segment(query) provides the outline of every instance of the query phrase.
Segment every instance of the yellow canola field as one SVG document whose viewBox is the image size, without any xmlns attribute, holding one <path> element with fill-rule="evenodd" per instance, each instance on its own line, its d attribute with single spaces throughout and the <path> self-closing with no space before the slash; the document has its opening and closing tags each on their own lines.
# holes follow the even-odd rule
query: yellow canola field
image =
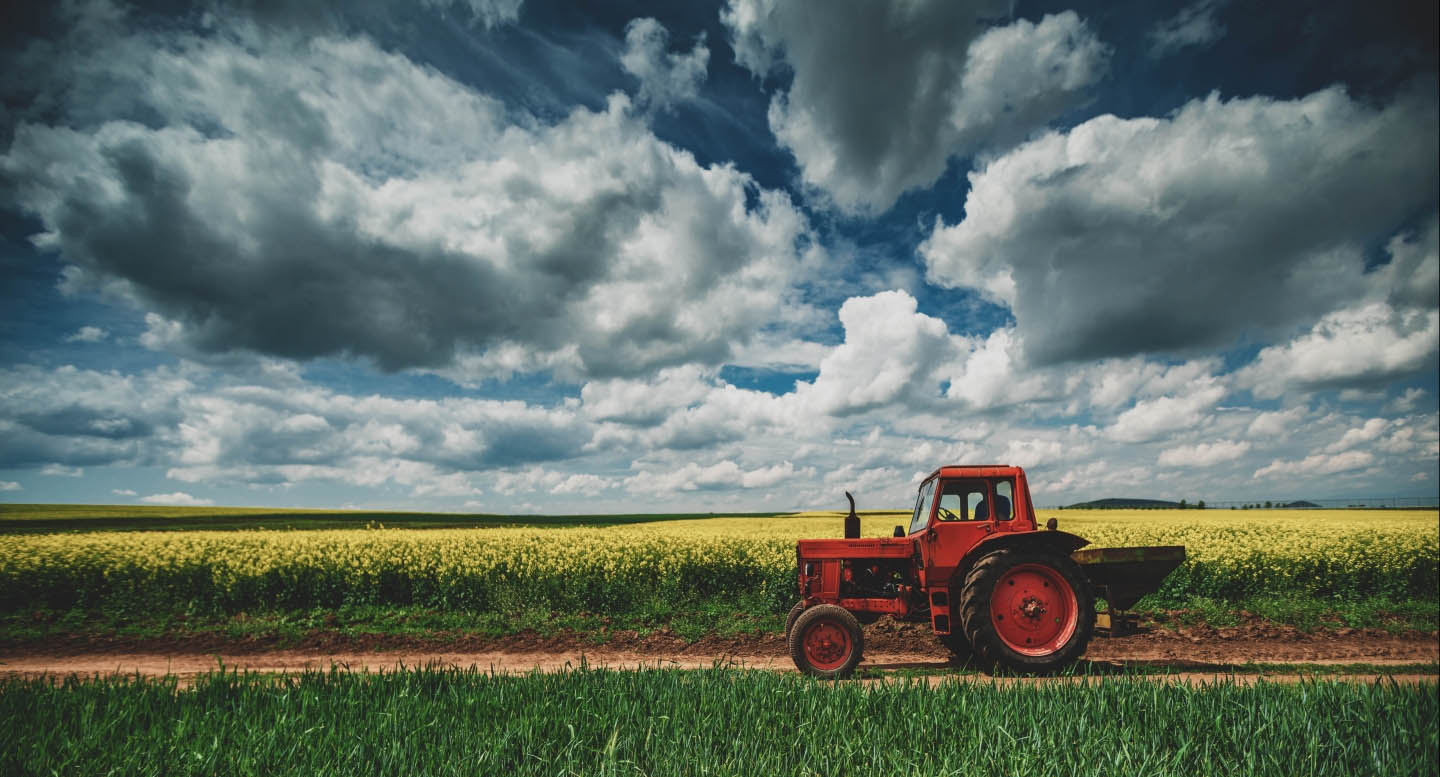
<svg viewBox="0 0 1440 777">
<path fill-rule="evenodd" d="M 40 604 L 59 607 L 129 600 L 229 610 L 273 606 L 330 606 L 348 603 L 415 603 L 483 610 L 509 608 L 525 602 L 597 611 L 624 610 L 655 596 L 690 598 L 758 593 L 781 608 L 793 594 L 795 539 L 842 536 L 842 513 L 825 512 L 770 518 L 714 518 L 592 527 L 517 527 L 458 529 L 385 529 L 122 532 L 0 536 L 0 608 L 13 610 Z M 1162 593 L 1171 596 L 1201 595 L 1232 599 L 1259 593 L 1295 593 L 1349 599 L 1372 595 L 1434 599 L 1440 528 L 1435 511 L 1042 511 L 1039 520 L 1055 516 L 1063 529 L 1087 538 L 1096 546 L 1185 545 L 1189 561 L 1171 577 Z M 889 537 L 894 525 L 908 523 L 908 513 L 863 515 L 862 534 Z"/>
</svg>

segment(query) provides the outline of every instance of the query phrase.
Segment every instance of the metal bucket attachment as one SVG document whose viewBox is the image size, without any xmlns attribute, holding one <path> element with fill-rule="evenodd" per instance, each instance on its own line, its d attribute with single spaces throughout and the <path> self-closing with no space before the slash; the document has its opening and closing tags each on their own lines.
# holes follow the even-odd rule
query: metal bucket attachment
<svg viewBox="0 0 1440 777">
<path fill-rule="evenodd" d="M 1184 546 L 1153 546 L 1148 547 L 1092 548 L 1075 551 L 1071 555 L 1088 577 L 1097 594 L 1107 601 L 1111 610 L 1125 610 L 1131 608 L 1145 595 L 1157 591 L 1167 575 L 1185 560 Z"/>
</svg>

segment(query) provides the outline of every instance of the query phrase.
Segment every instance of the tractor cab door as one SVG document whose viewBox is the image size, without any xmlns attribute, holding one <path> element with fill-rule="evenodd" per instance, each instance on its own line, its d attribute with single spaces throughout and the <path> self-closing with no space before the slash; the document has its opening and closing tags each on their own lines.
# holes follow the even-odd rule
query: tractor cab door
<svg viewBox="0 0 1440 777">
<path fill-rule="evenodd" d="M 1007 531 L 1014 516 L 1014 484 L 1009 478 L 951 478 L 940 480 L 929 527 L 921 537 L 920 548 L 928 586 L 946 586 L 960 561 L 977 543 L 998 531 Z"/>
</svg>

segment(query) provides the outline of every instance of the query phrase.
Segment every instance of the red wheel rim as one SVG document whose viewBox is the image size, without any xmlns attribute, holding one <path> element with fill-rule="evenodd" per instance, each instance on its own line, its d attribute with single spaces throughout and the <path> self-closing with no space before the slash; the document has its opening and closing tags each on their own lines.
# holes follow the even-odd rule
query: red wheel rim
<svg viewBox="0 0 1440 777">
<path fill-rule="evenodd" d="M 1078 625 L 1078 608 L 1074 590 L 1058 571 L 1043 564 L 1030 563 L 1018 565 L 1006 572 L 999 580 L 991 599 L 991 618 L 996 632 L 1009 648 L 1022 655 L 1041 656 L 1054 653 L 1071 639 Z"/>
<path fill-rule="evenodd" d="M 839 624 L 832 621 L 821 619 L 809 625 L 802 636 L 801 644 L 807 661 L 815 668 L 821 670 L 833 670 L 845 665 L 853 649 L 853 643 L 849 631 Z"/>
</svg>

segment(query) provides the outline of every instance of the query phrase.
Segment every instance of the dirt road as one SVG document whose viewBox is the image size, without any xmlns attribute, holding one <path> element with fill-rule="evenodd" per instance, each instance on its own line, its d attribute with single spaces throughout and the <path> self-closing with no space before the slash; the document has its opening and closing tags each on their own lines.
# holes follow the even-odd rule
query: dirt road
<svg viewBox="0 0 1440 777">
<path fill-rule="evenodd" d="M 341 667 L 356 671 L 390 671 L 398 668 L 431 665 L 503 672 L 556 671 L 581 665 L 625 669 L 665 667 L 705 668 L 720 664 L 766 670 L 795 671 L 779 633 L 706 638 L 691 644 L 670 635 L 613 635 L 602 644 L 594 644 L 593 637 L 524 635 L 495 639 L 443 636 L 432 639 L 375 636 L 370 638 L 317 634 L 291 649 L 238 642 L 203 643 L 149 640 L 144 642 L 68 643 L 0 649 L 0 675 L 131 675 L 192 677 L 222 667 L 244 671 L 286 673 Z M 1099 674 L 1136 669 L 1158 669 L 1204 679 L 1241 671 L 1253 677 L 1256 664 L 1371 665 L 1433 664 L 1440 660 L 1440 636 L 1420 633 L 1394 635 L 1373 629 L 1309 634 L 1273 627 L 1164 629 L 1122 638 L 1095 638 L 1080 667 Z M 911 624 L 882 623 L 866 628 L 866 653 L 861 668 L 883 673 L 896 670 L 942 671 L 951 667 L 948 654 L 934 639 Z M 1278 674 L 1294 674 L 1295 669 L 1279 669 Z"/>
</svg>

